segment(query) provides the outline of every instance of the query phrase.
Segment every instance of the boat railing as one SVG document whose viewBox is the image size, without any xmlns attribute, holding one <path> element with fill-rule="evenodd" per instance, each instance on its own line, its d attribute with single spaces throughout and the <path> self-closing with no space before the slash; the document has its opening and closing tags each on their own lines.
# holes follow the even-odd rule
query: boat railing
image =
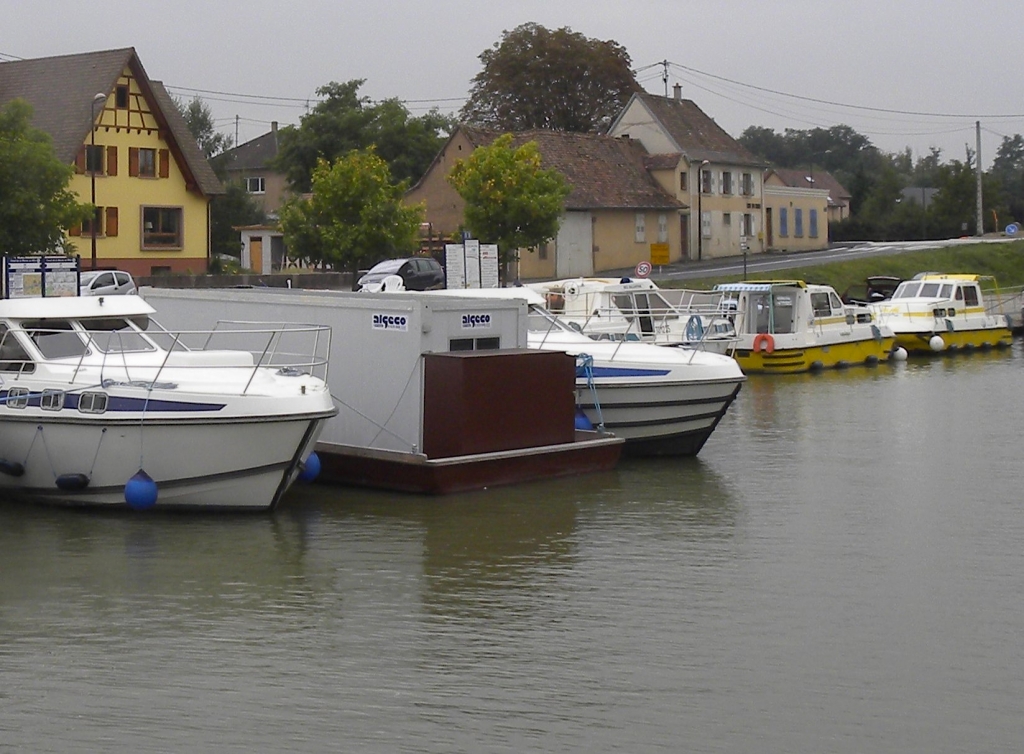
<svg viewBox="0 0 1024 754">
<path fill-rule="evenodd" d="M 284 375 L 311 375 L 326 382 L 332 330 L 327 325 L 222 321 L 214 329 L 171 331 L 150 320 L 145 330 L 120 329 L 75 330 L 34 327 L 27 329 L 13 327 L 3 335 L 2 343 L 18 334 L 34 344 L 44 361 L 67 364 L 74 358 L 68 381 L 73 384 L 85 368 L 99 367 L 101 383 L 115 374 L 117 382 L 125 382 L 142 387 L 155 386 L 160 380 L 172 382 L 168 374 L 178 378 L 192 370 L 213 369 L 222 374 L 235 373 L 241 374 L 239 394 L 246 395 L 260 369 L 269 369 Z M 21 357 L 0 360 L 0 374 L 12 374 L 13 378 L 35 371 L 36 361 L 23 347 Z M 55 336 L 60 339 L 45 345 L 46 336 Z"/>
</svg>

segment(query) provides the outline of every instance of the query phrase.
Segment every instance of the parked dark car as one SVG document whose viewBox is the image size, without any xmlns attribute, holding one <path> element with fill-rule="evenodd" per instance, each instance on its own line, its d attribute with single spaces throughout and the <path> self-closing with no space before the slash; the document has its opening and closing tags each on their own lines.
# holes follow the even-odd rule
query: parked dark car
<svg viewBox="0 0 1024 754">
<path fill-rule="evenodd" d="M 378 287 L 387 277 L 396 275 L 401 278 L 405 289 L 417 291 L 440 289 L 445 287 L 445 275 L 442 266 L 432 257 L 419 256 L 415 257 L 385 260 L 375 265 L 358 279 L 356 290 Z"/>
</svg>

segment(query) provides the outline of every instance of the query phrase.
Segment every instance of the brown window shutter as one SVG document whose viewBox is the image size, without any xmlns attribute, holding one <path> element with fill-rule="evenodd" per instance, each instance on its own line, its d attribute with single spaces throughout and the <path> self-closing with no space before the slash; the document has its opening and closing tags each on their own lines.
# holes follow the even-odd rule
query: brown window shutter
<svg viewBox="0 0 1024 754">
<path fill-rule="evenodd" d="M 86 161 L 86 147 L 83 145 L 76 156 L 75 163 L 76 172 L 79 174 L 85 173 Z"/>
<path fill-rule="evenodd" d="M 80 224 L 72 227 L 68 231 L 70 236 L 81 236 L 82 229 Z"/>
<path fill-rule="evenodd" d="M 129 176 L 135 177 L 139 177 L 139 149 L 135 147 L 129 147 Z"/>
<path fill-rule="evenodd" d="M 107 146 L 107 159 L 106 174 L 109 176 L 117 176 L 117 146 Z"/>
<path fill-rule="evenodd" d="M 170 162 L 169 150 L 165 149 L 161 149 L 159 152 L 159 178 L 169 178 L 169 160 Z"/>
<path fill-rule="evenodd" d="M 118 234 L 118 207 L 107 207 L 105 211 L 106 212 L 105 235 L 108 237 L 116 237 Z"/>
</svg>

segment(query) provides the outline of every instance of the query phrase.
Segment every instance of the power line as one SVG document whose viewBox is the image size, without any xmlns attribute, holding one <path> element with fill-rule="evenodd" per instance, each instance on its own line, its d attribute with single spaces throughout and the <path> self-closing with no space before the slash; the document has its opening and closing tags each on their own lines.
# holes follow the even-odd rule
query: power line
<svg viewBox="0 0 1024 754">
<path fill-rule="evenodd" d="M 984 118 L 988 119 L 999 118 L 1024 118 L 1024 114 L 991 114 L 937 113 L 891 109 L 849 104 L 803 96 L 759 86 L 716 75 L 669 61 L 670 66 L 693 73 L 755 90 L 799 100 L 856 110 L 925 117 L 960 118 Z"/>
</svg>

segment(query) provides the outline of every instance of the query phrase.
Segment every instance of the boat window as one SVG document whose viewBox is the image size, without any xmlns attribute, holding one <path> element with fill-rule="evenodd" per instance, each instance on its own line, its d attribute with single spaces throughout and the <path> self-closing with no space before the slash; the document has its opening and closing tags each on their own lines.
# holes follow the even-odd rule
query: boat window
<svg viewBox="0 0 1024 754">
<path fill-rule="evenodd" d="M 759 333 L 768 333 L 771 321 L 771 307 L 768 294 L 759 294 L 750 297 L 751 307 L 751 312 L 755 315 L 753 316 L 755 327 L 754 332 Z"/>
<path fill-rule="evenodd" d="M 836 294 L 834 291 L 829 294 L 832 311 L 841 311 L 844 309 L 842 302 L 837 293 Z"/>
<path fill-rule="evenodd" d="M 905 298 L 912 298 L 917 296 L 918 291 L 920 288 L 920 283 L 914 282 L 907 282 L 909 283 L 904 283 L 899 286 L 893 296 L 894 299 Z"/>
<path fill-rule="evenodd" d="M 828 293 L 822 292 L 820 293 L 811 293 L 811 300 L 814 317 L 825 317 L 831 315 L 832 307 Z"/>
<path fill-rule="evenodd" d="M 30 372 L 34 371 L 35 366 L 29 355 L 13 333 L 11 333 L 5 325 L 0 325 L 0 371 L 15 372 Z"/>
<path fill-rule="evenodd" d="M 24 329 L 44 357 L 48 359 L 55 359 L 82 356 L 88 352 L 85 344 L 79 335 L 73 329 L 70 321 L 52 320 L 43 320 L 23 323 Z"/>
<path fill-rule="evenodd" d="M 793 318 L 795 313 L 794 300 L 792 295 L 776 295 L 774 301 L 774 333 L 780 334 L 793 332 Z"/>
<path fill-rule="evenodd" d="M 102 392 L 94 392 L 88 391 L 82 393 L 79 398 L 78 407 L 79 411 L 83 413 L 92 413 L 94 414 L 103 413 L 107 410 L 108 398 L 107 394 Z"/>
<path fill-rule="evenodd" d="M 970 286 L 964 286 L 963 290 L 964 294 L 964 302 L 966 306 L 975 306 L 979 305 L 980 299 L 978 289 L 972 285 Z"/>
<path fill-rule="evenodd" d="M 924 283 L 922 286 L 920 296 L 926 298 L 936 298 L 939 294 L 940 284 L 936 283 Z"/>
<path fill-rule="evenodd" d="M 963 293 L 962 289 L 958 286 L 956 289 L 955 299 L 958 301 L 962 301 L 963 299 Z"/>
<path fill-rule="evenodd" d="M 628 317 L 632 317 L 635 313 L 635 307 L 633 297 L 628 294 L 623 294 L 614 294 L 612 298 L 614 305 Z"/>
<path fill-rule="evenodd" d="M 942 298 L 948 298 L 952 295 L 953 289 L 952 284 L 945 284 L 941 286 L 939 296 Z"/>
<path fill-rule="evenodd" d="M 28 388 L 20 387 L 12 387 L 7 393 L 6 400 L 6 404 L 9 408 L 22 409 L 28 406 L 30 392 Z"/>
<path fill-rule="evenodd" d="M 558 292 L 547 292 L 545 295 L 545 303 L 548 310 L 554 313 L 560 313 L 564 312 L 565 304 L 565 299 L 563 294 Z"/>
<path fill-rule="evenodd" d="M 122 318 L 90 319 L 81 321 L 82 326 L 86 328 L 93 343 L 99 351 L 107 353 L 141 352 L 155 350 L 154 346 L 148 341 L 126 320 Z"/>
<path fill-rule="evenodd" d="M 58 411 L 63 408 L 65 395 L 64 390 L 44 389 L 40 398 L 40 408 L 45 410 Z"/>
</svg>

